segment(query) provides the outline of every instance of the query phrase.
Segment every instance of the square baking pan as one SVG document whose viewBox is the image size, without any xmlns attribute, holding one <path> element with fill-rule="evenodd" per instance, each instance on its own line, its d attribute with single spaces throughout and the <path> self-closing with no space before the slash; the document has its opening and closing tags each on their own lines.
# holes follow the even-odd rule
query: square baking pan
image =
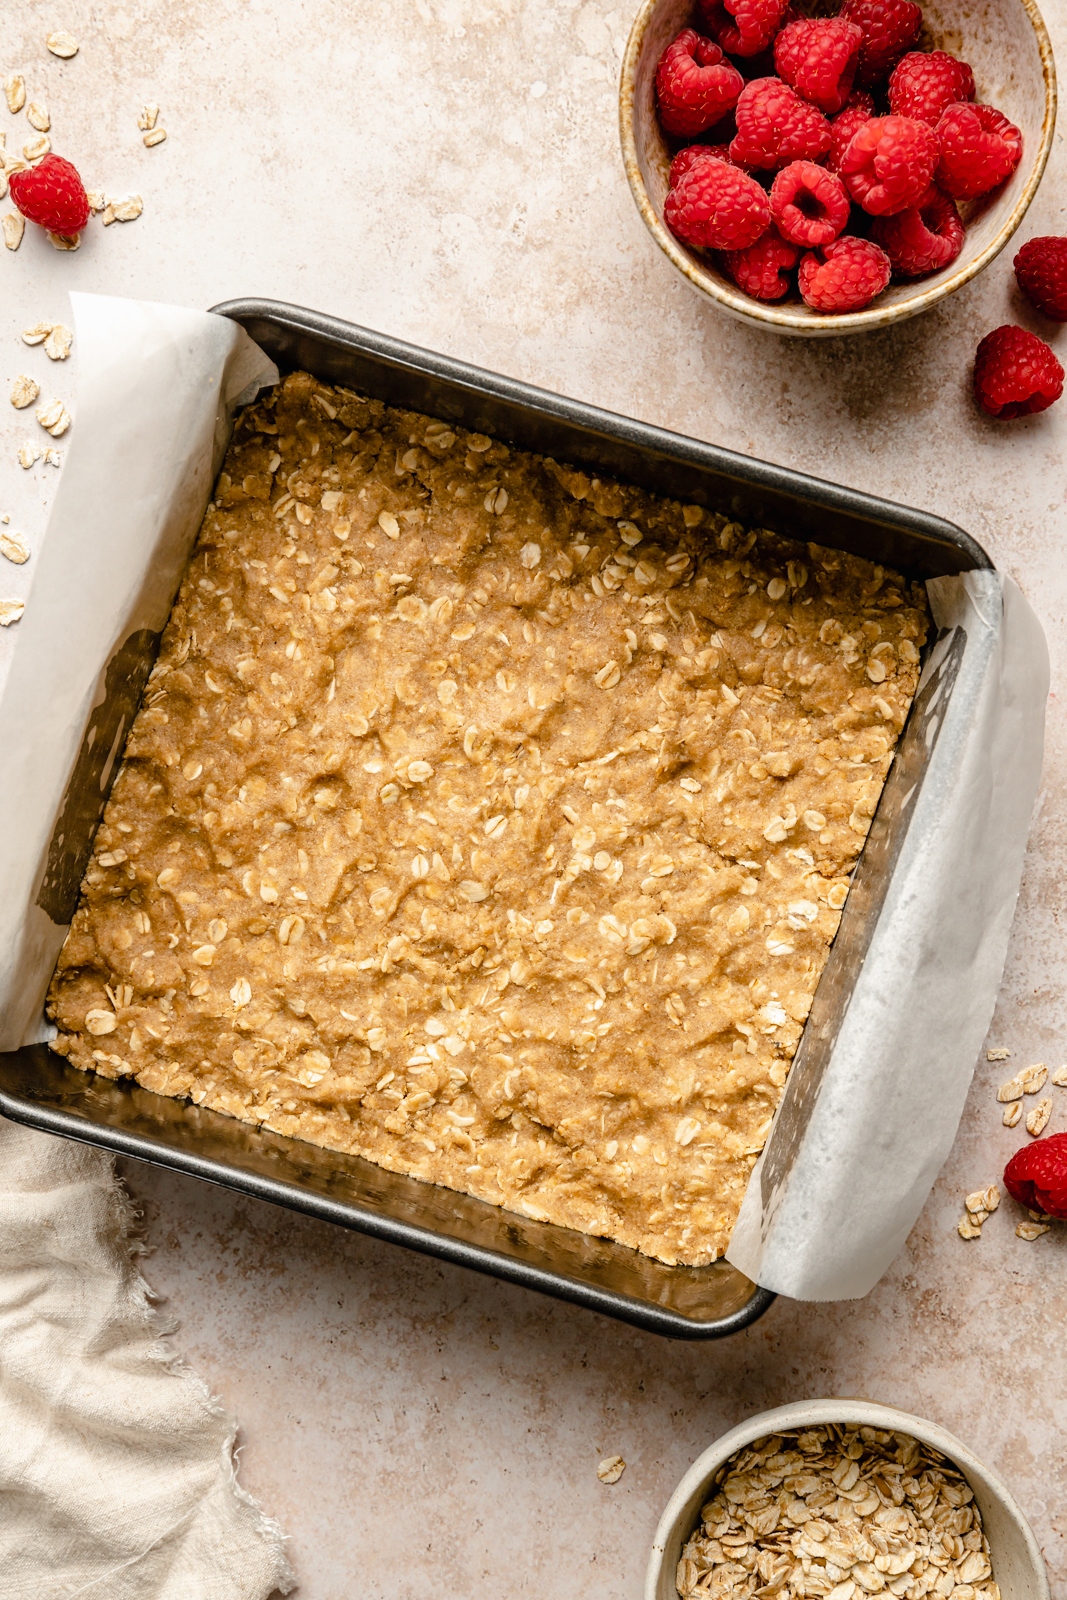
<svg viewBox="0 0 1067 1600">
<path fill-rule="evenodd" d="M 755 1322 L 775 1297 L 724 1261 L 700 1268 L 667 1265 L 614 1242 L 532 1220 L 464 1195 L 147 1090 L 82 1073 L 40 1043 L 0 1055 L 0 1112 L 18 1122 L 182 1172 L 567 1300 L 666 1336 L 694 1339 L 720 1338 Z M 501 439 L 794 538 L 841 548 L 919 580 L 992 566 L 987 554 L 965 532 L 941 519 L 552 394 L 353 325 L 282 303 L 244 299 L 214 309 L 240 323 L 283 371 L 294 369 Z M 952 688 L 957 657 L 950 647 L 915 699 L 868 836 L 774 1128 L 779 1162 L 796 1146 L 871 935 Z M 69 923 L 109 785 L 91 763 L 75 768 L 85 796 L 74 796 L 80 869 L 50 887 L 52 920 Z M 140 635 L 132 659 L 128 640 L 107 673 L 108 693 L 130 710 L 158 648 L 158 637 Z"/>
</svg>

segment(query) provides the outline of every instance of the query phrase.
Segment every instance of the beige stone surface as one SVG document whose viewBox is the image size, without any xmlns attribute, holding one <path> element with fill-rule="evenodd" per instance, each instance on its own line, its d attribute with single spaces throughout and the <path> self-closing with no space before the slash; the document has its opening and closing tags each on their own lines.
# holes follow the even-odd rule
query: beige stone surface
<svg viewBox="0 0 1067 1600">
<path fill-rule="evenodd" d="M 972 1243 L 955 1231 L 966 1194 L 993 1181 L 1025 1134 L 1003 1127 L 995 1089 L 1021 1065 L 1067 1060 L 1061 907 L 1067 867 L 1064 649 L 1067 403 L 1043 417 L 1000 427 L 972 411 L 966 384 L 976 339 L 1003 320 L 1051 331 L 1020 304 L 1006 259 L 939 312 L 868 340 L 784 343 L 723 321 L 680 282 L 644 233 L 623 181 L 616 145 L 614 86 L 628 10 L 558 0 L 369 0 L 359 9 L 335 0 L 162 0 L 129 10 L 108 0 L 90 10 L 18 2 L 6 16 L 3 73 L 20 72 L 51 111 L 53 148 L 79 162 L 89 188 L 145 199 L 139 219 L 104 229 L 96 218 L 77 253 L 60 253 L 30 228 L 18 252 L 0 251 L 0 387 L 28 371 L 69 404 L 78 356 L 54 368 L 18 334 L 39 319 L 68 321 L 68 286 L 201 305 L 256 292 L 332 312 L 639 417 L 935 510 L 967 527 L 1019 581 L 1047 625 L 1053 658 L 1047 769 L 991 1043 L 1012 1049 L 1010 1064 L 982 1062 L 954 1151 L 904 1253 L 866 1301 L 822 1308 L 778 1303 L 760 1325 L 723 1346 L 673 1346 L 563 1306 L 183 1180 L 129 1167 L 131 1188 L 148 1206 L 151 1277 L 181 1324 L 181 1346 L 244 1419 L 244 1481 L 290 1527 L 303 1600 L 384 1600 L 432 1593 L 436 1599 L 633 1600 L 658 1513 L 686 1464 L 722 1428 L 766 1404 L 841 1391 L 908 1407 L 947 1425 L 1004 1472 L 1046 1547 L 1057 1600 L 1067 1595 L 1063 1333 L 1067 1307 L 1067 1234 L 1058 1227 L 1031 1243 L 1014 1237 L 1019 1212 L 1006 1200 Z M 9 406 L 0 420 L 0 507 L 37 550 L 56 470 L 15 463 L 28 426 Z M 1061 138 L 1024 235 L 1067 228 L 1067 183 Z M 66 63 L 46 52 L 44 35 L 62 25 L 77 33 L 82 50 Z M 154 101 L 168 141 L 146 150 L 136 119 Z M 26 594 L 35 563 L 4 569 L 3 598 Z M 628 1466 L 614 1486 L 598 1481 L 596 1463 L 618 1453 Z M 0 108 L 0 127 L 18 149 L 29 125 Z M 1052 1132 L 1067 1129 L 1067 1090 L 1053 1088 Z M 1067 43 L 1067 23 L 1048 5 L 1057 44 Z"/>
</svg>

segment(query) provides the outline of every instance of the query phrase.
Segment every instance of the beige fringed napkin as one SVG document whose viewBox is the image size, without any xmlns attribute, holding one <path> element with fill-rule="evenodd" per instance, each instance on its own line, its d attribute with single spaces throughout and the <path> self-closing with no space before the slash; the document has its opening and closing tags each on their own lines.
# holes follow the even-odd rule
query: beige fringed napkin
<svg viewBox="0 0 1067 1600">
<path fill-rule="evenodd" d="M 0 1121 L 0 1600 L 259 1600 L 294 1587 L 280 1530 L 236 1483 L 233 1455 L 236 1423 L 165 1343 L 146 1285 L 133 1263 L 132 1209 L 104 1153 Z"/>
</svg>

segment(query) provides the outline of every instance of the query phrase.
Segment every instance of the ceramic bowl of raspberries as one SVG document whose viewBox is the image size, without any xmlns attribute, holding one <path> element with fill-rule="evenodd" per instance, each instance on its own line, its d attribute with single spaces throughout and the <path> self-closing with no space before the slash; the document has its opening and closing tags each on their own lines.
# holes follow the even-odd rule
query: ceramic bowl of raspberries
<svg viewBox="0 0 1067 1600">
<path fill-rule="evenodd" d="M 1012 238 L 1037 188 L 1052 144 L 1056 105 L 1055 71 L 1047 31 L 1032 0 L 901 0 L 644 0 L 628 40 L 620 90 L 621 139 L 627 176 L 641 216 L 656 242 L 693 287 L 743 322 L 793 335 L 826 337 L 881 328 L 924 311 L 977 276 Z"/>
</svg>

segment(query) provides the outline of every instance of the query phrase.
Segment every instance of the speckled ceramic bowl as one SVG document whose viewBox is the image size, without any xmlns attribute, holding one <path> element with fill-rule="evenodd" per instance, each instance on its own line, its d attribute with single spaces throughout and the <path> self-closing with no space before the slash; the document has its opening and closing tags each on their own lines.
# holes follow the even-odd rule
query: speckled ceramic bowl
<svg viewBox="0 0 1067 1600">
<path fill-rule="evenodd" d="M 893 284 L 865 311 L 836 315 L 815 312 L 798 300 L 764 304 L 745 294 L 719 269 L 712 255 L 689 250 L 669 232 L 662 219 L 672 150 L 661 131 L 656 116 L 654 84 L 656 66 L 663 49 L 694 16 L 694 0 L 643 0 L 629 36 L 620 82 L 620 130 L 625 169 L 638 210 L 656 242 L 689 284 L 730 314 L 754 326 L 796 336 L 827 337 L 882 328 L 924 311 L 974 278 L 1004 248 L 1020 224 L 1042 176 L 1052 142 L 1056 109 L 1055 68 L 1048 34 L 1034 0 L 932 0 L 924 5 L 925 39 L 970 61 L 975 73 L 978 100 L 994 104 L 1024 133 L 1023 157 L 1012 179 L 976 206 L 960 256 L 941 272 L 916 282 Z"/>
<path fill-rule="evenodd" d="M 827 1399 L 795 1403 L 756 1415 L 727 1433 L 699 1457 L 682 1479 L 660 1520 L 647 1569 L 644 1600 L 679 1600 L 674 1576 L 683 1547 L 697 1525 L 715 1473 L 740 1448 L 776 1431 L 836 1423 L 903 1432 L 941 1452 L 959 1468 L 973 1491 L 989 1545 L 994 1577 L 1004 1600 L 1050 1600 L 1049 1583 L 1039 1547 L 1030 1526 L 1004 1483 L 954 1436 L 932 1423 L 896 1409 L 861 1400 Z"/>
</svg>

